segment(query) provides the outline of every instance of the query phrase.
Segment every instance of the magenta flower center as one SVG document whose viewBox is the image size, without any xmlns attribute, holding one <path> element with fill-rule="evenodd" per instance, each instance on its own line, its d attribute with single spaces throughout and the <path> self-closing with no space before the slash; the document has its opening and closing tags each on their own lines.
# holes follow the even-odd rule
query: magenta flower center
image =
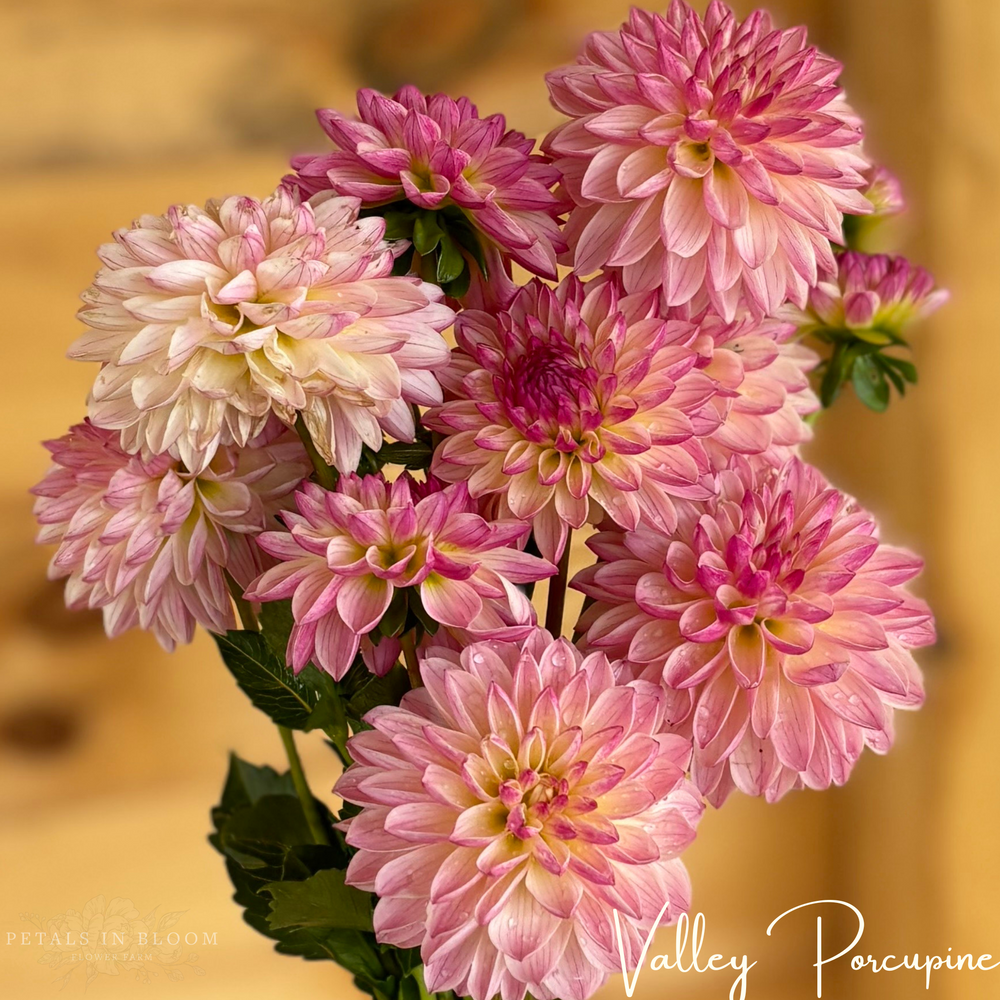
<svg viewBox="0 0 1000 1000">
<path fill-rule="evenodd" d="M 703 534 L 696 542 L 697 564 L 694 583 L 712 598 L 713 609 L 696 606 L 681 616 L 680 631 L 692 642 L 715 642 L 730 628 L 763 625 L 766 640 L 781 647 L 785 626 L 781 620 L 800 619 L 815 622 L 828 618 L 831 612 L 796 595 L 812 562 L 829 537 L 831 520 L 821 519 L 805 534 L 791 532 L 796 513 L 791 492 L 784 492 L 774 499 L 748 494 L 744 497 L 742 523 L 720 548 Z M 825 582 L 835 590 L 844 587 L 855 574 L 844 566 L 839 579 L 834 575 Z M 760 512 L 770 502 L 768 515 L 761 519 Z"/>
<path fill-rule="evenodd" d="M 524 345 L 508 344 L 513 348 L 503 366 L 503 373 L 494 376 L 495 390 L 509 420 L 529 440 L 539 443 L 547 441 L 568 451 L 583 443 L 584 435 L 600 426 L 603 418 L 597 392 L 599 375 L 595 369 L 585 364 L 576 350 L 556 330 L 550 330 L 547 342 L 532 335 Z"/>
<path fill-rule="evenodd" d="M 507 831 L 521 840 L 529 840 L 545 833 L 563 840 L 576 839 L 579 834 L 572 817 L 596 810 L 598 806 L 596 800 L 572 792 L 570 780 L 549 774 L 541 774 L 526 768 L 516 779 L 502 782 L 499 792 L 500 800 L 509 810 L 506 825 Z M 580 761 L 574 776 L 578 779 L 586 769 L 586 761 Z"/>
</svg>

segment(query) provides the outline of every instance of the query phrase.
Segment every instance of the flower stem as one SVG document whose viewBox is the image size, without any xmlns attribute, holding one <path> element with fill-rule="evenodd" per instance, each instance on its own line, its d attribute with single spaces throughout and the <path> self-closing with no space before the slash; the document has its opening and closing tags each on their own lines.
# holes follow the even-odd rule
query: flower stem
<svg viewBox="0 0 1000 1000">
<path fill-rule="evenodd" d="M 339 475 L 335 469 L 328 465 L 318 451 L 303 420 L 300 416 L 295 423 L 295 429 L 303 444 L 316 472 L 317 480 L 324 489 L 332 490 L 336 487 Z"/>
<path fill-rule="evenodd" d="M 225 577 L 231 595 L 236 608 L 239 622 L 243 630 L 259 631 L 259 624 L 250 602 L 243 596 L 243 589 L 227 571 Z"/>
<path fill-rule="evenodd" d="M 315 844 L 329 845 L 329 839 L 322 825 L 316 805 L 308 785 L 294 739 L 292 731 L 286 727 L 278 725 L 278 730 L 285 748 L 295 789 L 303 809 L 306 821 Z"/>
<path fill-rule="evenodd" d="M 568 529 L 564 550 L 557 566 L 557 574 L 550 579 L 548 599 L 545 622 L 545 628 L 556 638 L 560 637 L 562 633 L 563 621 L 572 537 L 572 529 Z"/>
<path fill-rule="evenodd" d="M 400 643 L 404 656 L 407 671 L 411 684 L 411 688 L 417 688 L 422 686 L 422 684 L 414 641 L 414 635 L 413 631 L 409 631 L 400 636 Z"/>
</svg>

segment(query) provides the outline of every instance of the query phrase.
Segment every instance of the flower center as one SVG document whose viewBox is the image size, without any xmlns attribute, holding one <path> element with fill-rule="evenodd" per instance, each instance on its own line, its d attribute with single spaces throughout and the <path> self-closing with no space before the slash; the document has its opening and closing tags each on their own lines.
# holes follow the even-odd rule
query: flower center
<svg viewBox="0 0 1000 1000">
<path fill-rule="evenodd" d="M 574 839 L 578 835 L 571 818 L 574 815 L 589 812 L 597 808 L 597 801 L 572 793 L 572 788 L 579 780 L 586 768 L 586 762 L 578 762 L 570 778 L 524 769 L 517 778 L 504 781 L 499 788 L 500 801 L 509 810 L 506 826 L 508 832 L 521 840 L 529 840 L 538 836 L 544 831 L 562 839 Z"/>
<path fill-rule="evenodd" d="M 544 342 L 532 337 L 527 350 L 506 364 L 505 378 L 497 388 L 512 421 L 524 433 L 540 431 L 539 422 L 552 438 L 562 429 L 569 430 L 578 442 L 583 433 L 601 425 L 600 410 L 595 392 L 597 374 L 594 369 L 582 365 L 577 354 L 567 343 Z M 552 331 L 551 336 L 556 339 L 559 335 Z"/>
</svg>

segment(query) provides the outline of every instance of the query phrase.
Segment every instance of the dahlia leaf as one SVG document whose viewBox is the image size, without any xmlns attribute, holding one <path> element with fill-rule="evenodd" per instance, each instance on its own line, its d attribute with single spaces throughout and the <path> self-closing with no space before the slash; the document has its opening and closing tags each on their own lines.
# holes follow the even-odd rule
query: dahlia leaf
<svg viewBox="0 0 1000 1000">
<path fill-rule="evenodd" d="M 339 701 L 339 695 L 332 677 L 310 665 L 296 675 L 285 666 L 284 659 L 278 656 L 261 633 L 246 631 L 232 631 L 215 637 L 223 660 L 241 688 L 255 706 L 269 716 L 276 724 L 305 731 L 329 727 L 343 715 L 343 709 L 329 703 Z"/>
<path fill-rule="evenodd" d="M 418 441 L 413 443 L 399 442 L 386 444 L 375 454 L 379 467 L 386 465 L 399 465 L 412 470 L 423 470 L 428 468 L 433 454 L 433 449 L 429 444 Z"/>
<path fill-rule="evenodd" d="M 239 809 L 253 805 L 265 795 L 295 795 L 295 789 L 289 773 L 279 774 L 268 766 L 255 766 L 243 760 L 232 752 L 229 759 L 229 769 L 220 804 L 212 810 L 212 820 L 218 832 L 227 818 Z"/>
<path fill-rule="evenodd" d="M 258 612 L 257 617 L 261 627 L 261 633 L 275 657 L 284 662 L 288 641 L 294 622 L 290 600 L 266 602 L 262 603 Z"/>
<path fill-rule="evenodd" d="M 403 632 L 407 616 L 407 591 L 403 588 L 395 590 L 389 606 L 379 623 L 378 630 L 383 636 L 394 637 L 399 636 Z"/>
<path fill-rule="evenodd" d="M 293 927 L 308 927 L 365 930 L 372 930 L 372 908 L 370 895 L 345 884 L 345 872 L 329 869 L 320 872 L 301 882 L 276 882 L 266 885 L 262 891 L 272 897 L 268 923 L 272 930 Z"/>
<path fill-rule="evenodd" d="M 350 719 L 361 721 L 370 710 L 380 705 L 398 705 L 403 695 L 411 689 L 406 670 L 398 666 L 382 677 L 375 676 L 366 671 L 369 681 L 347 702 L 347 709 Z"/>
</svg>

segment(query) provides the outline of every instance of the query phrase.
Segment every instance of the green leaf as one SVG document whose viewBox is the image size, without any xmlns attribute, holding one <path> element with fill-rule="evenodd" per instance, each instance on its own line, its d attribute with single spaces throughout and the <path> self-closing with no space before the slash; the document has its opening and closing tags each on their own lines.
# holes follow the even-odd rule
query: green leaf
<svg viewBox="0 0 1000 1000">
<path fill-rule="evenodd" d="M 294 622 L 290 600 L 262 603 L 257 616 L 261 627 L 261 632 L 268 646 L 277 659 L 284 665 L 288 642 Z"/>
<path fill-rule="evenodd" d="M 433 636 L 437 631 L 439 627 L 439 623 L 429 615 L 423 605 L 419 595 L 419 589 L 414 587 L 410 590 L 408 603 L 411 610 L 420 624 L 429 635 Z"/>
<path fill-rule="evenodd" d="M 279 774 L 269 766 L 254 766 L 231 752 L 229 760 L 229 768 L 220 803 L 212 812 L 213 823 L 218 831 L 226 820 L 236 811 L 255 804 L 264 796 L 273 795 L 295 795 L 295 789 L 289 772 Z"/>
<path fill-rule="evenodd" d="M 283 658 L 272 647 L 279 643 L 283 628 L 289 625 L 278 610 L 274 624 L 277 635 L 269 640 L 261 633 L 250 631 L 231 631 L 215 637 L 224 661 L 240 687 L 255 706 L 269 716 L 276 724 L 305 731 L 326 726 L 329 719 L 337 717 L 337 706 L 322 703 L 339 698 L 335 684 L 330 676 L 310 665 L 297 675 L 285 666 Z"/>
<path fill-rule="evenodd" d="M 356 930 L 372 930 L 371 895 L 345 884 L 345 872 L 336 870 L 324 870 L 301 882 L 276 882 L 268 884 L 262 891 L 272 897 L 271 911 L 268 921 L 272 930 L 293 927 L 305 927 Z"/>
<path fill-rule="evenodd" d="M 442 235 L 439 246 L 436 271 L 437 282 L 441 285 L 445 285 L 455 281 L 466 268 L 466 262 L 457 244 L 449 235 Z"/>
<path fill-rule="evenodd" d="M 380 465 L 401 465 L 408 469 L 428 469 L 433 454 L 433 450 L 430 445 L 424 442 L 397 442 L 384 444 L 376 456 Z"/>
<path fill-rule="evenodd" d="M 877 412 L 883 412 L 888 406 L 890 391 L 884 373 L 868 354 L 856 359 L 853 367 L 852 382 L 857 395 L 864 405 Z"/>
<path fill-rule="evenodd" d="M 403 695 L 410 690 L 410 683 L 405 669 L 397 664 L 382 678 L 369 673 L 370 681 L 352 696 L 347 704 L 348 713 L 352 719 L 360 720 L 373 708 L 380 705 L 398 705 Z"/>
<path fill-rule="evenodd" d="M 378 629 L 381 634 L 388 637 L 395 637 L 400 635 L 404 629 L 407 616 L 407 592 L 405 588 L 396 588 L 389 606 L 379 623 Z"/>
<path fill-rule="evenodd" d="M 444 235 L 438 223 L 435 212 L 422 212 L 415 217 L 413 228 L 413 244 L 417 253 L 426 256 L 433 253 Z"/>
</svg>

